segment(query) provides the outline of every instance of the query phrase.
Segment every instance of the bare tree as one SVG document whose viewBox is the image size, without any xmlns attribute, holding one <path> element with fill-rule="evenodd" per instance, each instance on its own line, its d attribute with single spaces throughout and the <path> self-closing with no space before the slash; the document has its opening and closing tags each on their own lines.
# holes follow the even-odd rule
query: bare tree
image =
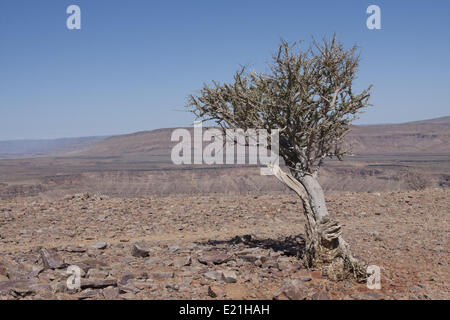
<svg viewBox="0 0 450 320">
<path fill-rule="evenodd" d="M 307 220 L 306 229 L 306 247 L 303 260 L 307 266 L 320 268 L 330 279 L 339 280 L 352 276 L 361 279 L 366 277 L 364 265 L 352 256 L 349 247 L 342 237 L 340 224 L 329 216 L 323 191 L 318 181 L 318 170 L 325 158 L 341 158 L 348 150 L 342 150 L 343 138 L 350 125 L 362 108 L 367 107 L 371 87 L 359 93 L 353 93 L 352 85 L 358 70 L 359 55 L 355 46 L 347 50 L 334 36 L 330 40 L 324 39 L 320 43 L 315 41 L 306 49 L 302 51 L 301 42 L 291 44 L 282 40 L 277 51 L 273 57 L 268 74 L 249 72 L 244 68 L 235 73 L 233 83 L 221 84 L 215 82 L 210 86 L 205 84 L 198 95 L 190 95 L 188 106 L 198 119 L 215 121 L 222 129 L 233 128 L 259 128 L 268 130 L 279 129 L 279 152 L 289 170 L 285 173 L 280 167 L 272 165 L 271 168 L 278 179 L 295 192 L 301 199 Z"/>
</svg>

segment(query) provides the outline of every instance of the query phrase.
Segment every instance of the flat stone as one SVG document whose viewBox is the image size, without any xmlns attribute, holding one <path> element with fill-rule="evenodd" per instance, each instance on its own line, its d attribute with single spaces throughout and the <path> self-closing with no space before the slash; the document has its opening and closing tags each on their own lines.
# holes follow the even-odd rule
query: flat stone
<svg viewBox="0 0 450 320">
<path fill-rule="evenodd" d="M 156 279 L 165 279 L 172 278 L 174 277 L 174 273 L 172 272 L 154 272 L 152 275 L 153 278 Z"/>
<path fill-rule="evenodd" d="M 33 284 L 29 287 L 31 288 L 37 292 L 41 293 L 46 292 L 52 292 L 53 290 L 52 286 L 50 284 L 40 283 L 35 283 L 37 284 Z"/>
<path fill-rule="evenodd" d="M 231 260 L 232 260 L 232 256 L 229 255 L 225 253 L 217 253 L 215 254 L 210 254 L 204 255 L 198 258 L 198 261 L 203 264 L 220 264 L 225 263 Z"/>
<path fill-rule="evenodd" d="M 118 297 L 120 297 L 120 299 L 125 300 L 136 300 L 136 295 L 134 293 L 128 292 L 129 293 L 122 294 Z"/>
<path fill-rule="evenodd" d="M 145 258 L 143 257 L 148 257 L 150 253 L 150 251 L 149 249 L 144 247 L 139 244 L 135 243 L 133 246 L 131 255 L 135 257 L 140 257 Z"/>
<path fill-rule="evenodd" d="M 125 284 L 130 280 L 134 279 L 137 277 L 133 274 L 126 274 L 122 276 L 120 280 L 120 284 L 124 285 Z"/>
<path fill-rule="evenodd" d="M 276 300 L 305 300 L 308 295 L 308 289 L 305 285 L 304 282 L 299 279 L 295 279 L 293 280 L 289 280 L 285 281 L 278 291 L 274 294 L 273 298 Z"/>
<path fill-rule="evenodd" d="M 322 291 L 321 291 L 314 293 L 311 297 L 312 300 L 330 300 L 330 296 L 326 293 Z"/>
<path fill-rule="evenodd" d="M 222 272 L 214 271 L 207 271 L 209 272 L 205 272 L 203 275 L 205 278 L 216 281 L 221 279 L 222 277 Z"/>
<path fill-rule="evenodd" d="M 90 248 L 101 250 L 106 249 L 108 245 L 105 241 L 100 241 L 96 243 L 91 245 Z"/>
<path fill-rule="evenodd" d="M 81 300 L 87 299 L 91 299 L 100 296 L 102 292 L 101 291 L 101 290 L 88 289 L 83 291 L 76 297 Z"/>
<path fill-rule="evenodd" d="M 111 279 L 81 279 L 81 289 L 89 288 L 98 289 L 105 288 L 111 286 L 117 286 L 117 280 Z"/>
<path fill-rule="evenodd" d="M 163 260 L 160 258 L 156 257 L 152 257 L 145 260 L 145 262 L 146 265 L 152 265 L 160 263 Z"/>
<path fill-rule="evenodd" d="M 266 268 L 280 269 L 279 268 L 278 262 L 277 262 L 273 260 L 269 260 L 265 262 L 264 262 L 262 266 Z"/>
<path fill-rule="evenodd" d="M 227 270 L 222 272 L 222 280 L 223 280 L 227 283 L 236 283 L 237 281 L 237 277 L 234 271 L 229 271 Z"/>
<path fill-rule="evenodd" d="M 40 250 L 40 256 L 44 266 L 44 268 L 49 269 L 60 269 L 66 267 L 67 265 L 63 260 L 57 253 L 56 250 L 52 249 L 46 249 L 44 248 Z"/>
<path fill-rule="evenodd" d="M 105 299 L 110 300 L 118 300 L 119 298 L 119 289 L 115 287 L 111 286 L 108 287 L 102 290 L 102 292 Z"/>
<path fill-rule="evenodd" d="M 118 287 L 119 289 L 119 293 L 135 293 L 139 292 L 139 289 L 135 287 L 133 283 L 132 282 L 128 282 L 124 284 L 120 284 Z"/>
<path fill-rule="evenodd" d="M 254 263 L 257 259 L 258 261 L 259 257 L 254 255 L 240 255 L 237 257 L 247 262 L 249 262 Z"/>
<path fill-rule="evenodd" d="M 292 270 L 293 268 L 293 267 L 292 263 L 284 261 L 280 261 L 276 264 L 278 264 L 278 270 L 282 271 L 285 270 Z"/>
<path fill-rule="evenodd" d="M 181 257 L 174 259 L 173 265 L 178 268 L 186 266 L 189 266 L 191 264 L 192 260 L 190 256 L 186 257 Z"/>
<path fill-rule="evenodd" d="M 305 282 L 308 282 L 312 280 L 312 277 L 310 276 L 304 276 L 300 277 L 301 280 Z"/>
<path fill-rule="evenodd" d="M 28 280 L 11 280 L 13 281 L 8 281 L 0 282 L 0 295 L 3 294 L 7 294 L 13 292 L 18 295 L 24 297 L 30 295 L 35 294 L 36 290 L 32 287 L 36 282 Z"/>
<path fill-rule="evenodd" d="M 65 251 L 69 252 L 78 253 L 82 253 L 86 252 L 86 249 L 82 247 L 73 246 L 69 246 L 65 248 Z"/>
<path fill-rule="evenodd" d="M 150 288 L 152 288 L 154 285 L 152 283 L 144 281 L 134 281 L 133 283 L 134 287 L 135 287 L 139 290 L 144 290 Z"/>
</svg>

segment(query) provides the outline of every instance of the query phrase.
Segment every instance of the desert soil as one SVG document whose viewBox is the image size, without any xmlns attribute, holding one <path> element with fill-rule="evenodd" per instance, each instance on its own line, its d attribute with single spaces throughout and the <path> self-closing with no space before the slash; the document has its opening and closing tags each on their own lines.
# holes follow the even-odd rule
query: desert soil
<svg viewBox="0 0 450 320">
<path fill-rule="evenodd" d="M 178 196 L 135 198 L 113 198 L 92 194 L 80 194 L 67 196 L 51 201 L 28 198 L 17 198 L 0 201 L 0 299 L 274 299 L 409 299 L 450 299 L 450 286 L 449 271 L 450 191 L 447 187 L 418 191 L 363 193 L 337 192 L 326 194 L 330 213 L 343 224 L 344 237 L 350 244 L 355 255 L 381 268 L 381 290 L 369 290 L 365 284 L 352 281 L 332 282 L 315 270 L 306 270 L 300 262 L 305 220 L 299 199 L 294 194 L 276 195 L 254 195 Z M 81 267 L 81 290 L 69 290 L 66 284 L 70 264 Z"/>
</svg>

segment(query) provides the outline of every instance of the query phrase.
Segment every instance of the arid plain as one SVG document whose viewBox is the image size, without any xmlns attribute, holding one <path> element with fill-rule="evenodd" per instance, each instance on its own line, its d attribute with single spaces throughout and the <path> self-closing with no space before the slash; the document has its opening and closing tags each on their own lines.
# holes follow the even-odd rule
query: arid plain
<svg viewBox="0 0 450 320">
<path fill-rule="evenodd" d="M 175 166 L 170 162 L 171 128 L 112 137 L 75 140 L 31 152 L 19 152 L 10 145 L 0 142 L 0 298 L 9 299 L 311 299 L 450 299 L 449 251 L 450 117 L 436 119 L 405 124 L 353 127 L 346 140 L 353 145 L 353 155 L 341 161 L 328 161 L 320 173 L 330 213 L 342 223 L 344 235 L 355 254 L 367 262 L 381 267 L 382 290 L 369 290 L 364 283 L 330 281 L 315 270 L 306 270 L 299 262 L 304 242 L 304 218 L 300 201 L 273 177 L 258 175 L 259 168 L 248 166 Z M 80 291 L 66 288 L 68 265 L 79 265 L 83 271 Z"/>
</svg>

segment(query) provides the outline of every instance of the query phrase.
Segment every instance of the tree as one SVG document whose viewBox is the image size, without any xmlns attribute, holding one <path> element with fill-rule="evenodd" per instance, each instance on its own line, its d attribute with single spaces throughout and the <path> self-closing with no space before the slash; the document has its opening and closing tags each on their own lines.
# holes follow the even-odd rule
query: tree
<svg viewBox="0 0 450 320">
<path fill-rule="evenodd" d="M 368 106 L 371 87 L 359 93 L 354 93 L 352 87 L 359 66 L 359 55 L 355 46 L 347 50 L 334 36 L 329 40 L 324 38 L 322 42 L 315 41 L 304 51 L 301 47 L 302 42 L 290 44 L 282 40 L 269 66 L 269 73 L 247 72 L 245 67 L 235 73 L 233 82 L 228 84 L 220 84 L 214 81 L 212 86 L 204 85 L 199 94 L 188 96 L 188 108 L 197 118 L 205 121 L 214 120 L 222 129 L 231 128 L 259 128 L 269 130 L 279 129 L 279 153 L 289 171 L 285 172 L 278 166 L 271 165 L 274 175 L 301 198 L 307 221 L 305 228 L 306 234 L 306 245 L 303 257 L 306 266 L 319 268 L 331 279 L 338 280 L 353 276 L 363 280 L 367 275 L 363 264 L 352 256 L 349 247 L 341 235 L 341 225 L 329 216 L 326 205 L 324 193 L 318 181 L 318 169 L 326 158 L 342 158 L 349 150 L 343 150 L 343 138 L 349 129 L 351 123 L 362 109 Z"/>
</svg>

